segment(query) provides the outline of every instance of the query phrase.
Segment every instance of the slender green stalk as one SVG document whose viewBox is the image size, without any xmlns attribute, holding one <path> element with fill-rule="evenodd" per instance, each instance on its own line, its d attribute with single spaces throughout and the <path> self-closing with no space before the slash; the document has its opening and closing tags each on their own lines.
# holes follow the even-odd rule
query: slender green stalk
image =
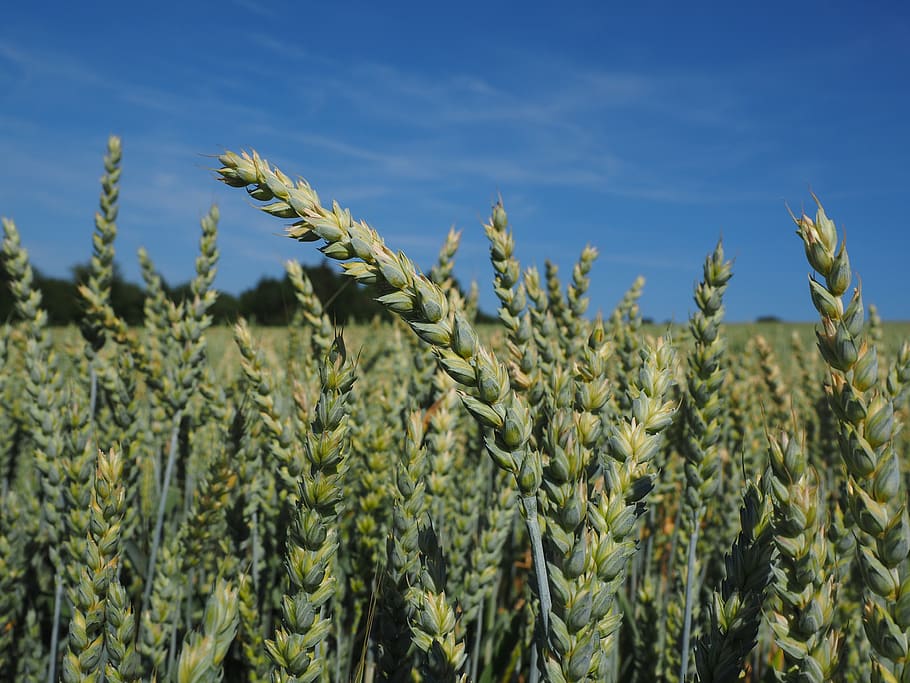
<svg viewBox="0 0 910 683">
<path fill-rule="evenodd" d="M 153 587 L 152 577 L 154 577 L 159 548 L 162 538 L 167 502 L 167 491 L 173 477 L 173 473 L 177 458 L 179 429 L 182 415 L 178 412 L 174 417 L 168 451 L 168 457 L 163 477 L 162 482 L 151 546 L 146 574 L 147 580 L 140 610 L 140 614 L 144 613 L 148 607 Z"/>
<path fill-rule="evenodd" d="M 683 624 L 683 630 L 680 649 L 681 659 L 679 680 L 683 681 L 687 679 L 690 640 L 693 608 L 693 604 L 697 598 L 695 594 L 695 578 L 697 571 L 697 546 L 700 529 L 700 525 L 695 525 L 688 540 L 688 545 L 686 565 L 686 577 L 684 598 L 685 602 Z M 705 508 L 701 508 L 697 511 L 698 519 L 702 516 Z"/>
</svg>

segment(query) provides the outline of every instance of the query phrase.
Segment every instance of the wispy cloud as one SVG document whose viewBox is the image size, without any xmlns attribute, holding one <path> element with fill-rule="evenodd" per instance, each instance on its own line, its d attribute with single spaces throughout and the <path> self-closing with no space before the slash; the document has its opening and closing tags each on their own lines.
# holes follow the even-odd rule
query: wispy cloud
<svg viewBox="0 0 910 683">
<path fill-rule="evenodd" d="M 521 197 L 524 216 L 533 216 L 537 191 L 585 190 L 591 193 L 671 203 L 707 204 L 749 197 L 703 189 L 690 172 L 656 168 L 620 150 L 624 129 L 609 130 L 598 121 L 611 112 L 669 115 L 680 121 L 709 119 L 701 111 L 716 111 L 718 102 L 706 106 L 707 84 L 695 76 L 669 78 L 649 73 L 598 70 L 567 63 L 545 63 L 523 54 L 537 77 L 536 88 L 518 83 L 495 83 L 481 75 L 459 72 L 431 78 L 419 70 L 376 61 L 359 61 L 324 55 L 254 32 L 247 43 L 265 54 L 264 63 L 281 64 L 294 75 L 294 87 L 276 91 L 286 103 L 280 107 L 238 96 L 242 90 L 228 72 L 213 71 L 205 81 L 203 102 L 196 91 L 110 77 L 70 54 L 41 53 L 7 44 L 0 54 L 28 73 L 76 82 L 108 93 L 127 104 L 184 125 L 217 114 L 225 121 L 238 120 L 247 139 L 279 150 L 289 159 L 316 159 L 315 182 L 349 205 L 373 207 L 384 198 L 419 212 L 445 223 L 460 220 L 475 228 L 485 209 L 471 192 L 469 201 L 456 198 L 448 188 L 482 186 L 490 192 L 505 189 Z M 123 193 L 127 230 L 155 230 L 175 237 L 188 248 L 195 240 L 194 223 L 216 195 L 203 181 L 198 143 L 149 131 L 138 131 L 125 142 L 128 155 L 141 159 L 141 183 L 125 175 Z M 434 255 L 440 240 L 399 233 L 394 238 L 424 260 Z M 309 126 L 296 120 L 295 112 L 318 112 L 341 107 L 345 123 Z M 482 256 L 486 246 L 478 236 L 464 241 L 467 257 Z M 264 261 L 274 260 L 276 251 L 267 250 L 259 254 Z M 383 122 L 390 135 L 369 131 Z M 296 169 L 292 160 L 286 172 L 308 171 L 313 165 Z M 574 258 L 574 246 L 563 258 Z M 48 170 L 35 167 L 34 176 Z"/>
<path fill-rule="evenodd" d="M 99 86 L 104 84 L 103 74 L 70 55 L 64 55 L 51 51 L 26 49 L 9 41 L 2 41 L 0 45 L 0 58 L 16 69 L 16 73 L 9 76 L 10 80 L 25 78 L 29 80 L 42 79 L 49 77 L 83 85 Z"/>
<path fill-rule="evenodd" d="M 243 12 L 268 19 L 273 19 L 277 17 L 278 13 L 268 6 L 261 2 L 257 2 L 254 0 L 228 0 L 229 4 L 233 5 L 242 10 Z"/>
<path fill-rule="evenodd" d="M 312 76 L 310 69 L 300 68 L 307 98 L 315 92 L 322 106 L 338 108 L 356 125 L 347 127 L 347 134 L 285 132 L 265 122 L 258 133 L 297 141 L 306 148 L 316 148 L 338 159 L 338 167 L 353 172 L 343 159 L 357 160 L 357 171 L 406 180 L 446 183 L 458 178 L 478 180 L 497 185 L 535 185 L 545 187 L 579 187 L 605 194 L 673 203 L 714 203 L 720 194 L 692 185 L 692 165 L 713 169 L 734 164 L 730 146 L 683 152 L 690 168 L 672 171 L 672 164 L 654 164 L 655 158 L 677 158 L 668 137 L 665 150 L 656 147 L 633 122 L 644 117 L 675 120 L 677 137 L 683 139 L 687 126 L 716 126 L 732 135 L 749 127 L 749 115 L 730 87 L 718 89 L 718 82 L 696 72 L 650 73 L 594 69 L 567 62 L 546 62 L 523 54 L 536 78 L 535 86 L 500 84 L 470 73 L 454 73 L 442 78 L 430 78 L 417 70 L 379 62 L 348 62 L 319 55 L 319 78 Z M 368 118 L 374 127 L 378 118 L 412 133 L 406 137 L 400 131 L 386 142 L 380 134 L 354 141 L 350 136 L 358 130 L 356 121 Z M 313 55 L 259 35 L 257 45 L 294 63 L 312 63 Z M 741 158 L 755 149 L 754 144 L 741 139 L 734 150 Z M 600 121 L 610 115 L 620 122 L 614 130 Z M 750 196 L 725 192 L 723 202 Z M 636 137 L 647 144 L 636 151 L 630 146 Z M 439 131 L 438 136 L 418 131 Z"/>
</svg>

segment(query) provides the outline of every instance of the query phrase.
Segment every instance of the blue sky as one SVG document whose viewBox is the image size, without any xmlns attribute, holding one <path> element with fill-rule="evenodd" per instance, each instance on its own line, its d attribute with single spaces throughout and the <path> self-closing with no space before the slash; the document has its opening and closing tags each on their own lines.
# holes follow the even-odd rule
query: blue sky
<svg viewBox="0 0 910 683">
<path fill-rule="evenodd" d="M 565 280 L 586 242 L 601 250 L 592 275 L 591 310 L 608 312 L 639 273 L 647 277 L 642 313 L 657 320 L 684 320 L 693 309 L 692 286 L 701 276 L 701 263 L 720 235 L 735 263 L 727 298 L 728 319 L 742 321 L 771 313 L 789 320 L 812 320 L 805 257 L 785 207 L 812 209 L 810 188 L 847 234 L 850 253 L 868 302 L 876 303 L 885 319 L 910 319 L 906 276 L 910 247 L 910 12 L 902 2 L 702 3 L 443 3 L 265 3 L 237 0 L 214 3 L 16 3 L 4 9 L 0 45 L 0 214 L 15 219 L 37 268 L 58 276 L 88 257 L 107 134 L 123 136 L 124 154 L 117 258 L 128 278 L 139 280 L 135 250 L 144 245 L 169 282 L 191 278 L 200 218 L 214 201 L 221 209 L 219 288 L 236 294 L 264 275 L 280 275 L 284 259 L 319 262 L 317 250 L 280 237 L 282 223 L 254 211 L 244 194 L 214 182 L 212 153 L 254 148 L 289 174 L 306 176 L 325 200 L 335 198 L 428 270 L 451 224 L 464 231 L 455 272 L 464 283 L 477 279 L 487 311 L 496 309 L 482 223 L 499 193 L 510 216 L 522 265 L 554 260 Z"/>
</svg>

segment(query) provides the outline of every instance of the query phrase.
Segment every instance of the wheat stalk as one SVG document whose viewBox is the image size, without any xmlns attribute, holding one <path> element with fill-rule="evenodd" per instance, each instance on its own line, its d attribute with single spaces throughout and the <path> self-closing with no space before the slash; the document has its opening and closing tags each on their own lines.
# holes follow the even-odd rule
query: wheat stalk
<svg viewBox="0 0 910 683">
<path fill-rule="evenodd" d="M 842 298 L 851 284 L 852 274 L 845 241 L 838 247 L 837 229 L 819 203 L 815 221 L 804 215 L 794 219 L 810 266 L 824 278 L 823 282 L 810 277 L 810 295 L 822 321 L 816 330 L 819 351 L 830 369 L 831 379 L 825 390 L 839 426 L 838 438 L 841 455 L 847 471 L 847 487 L 851 510 L 858 533 L 857 555 L 865 584 L 864 627 L 873 649 L 873 673 L 879 680 L 900 680 L 910 668 L 904 663 L 909 656 L 907 623 L 897 601 L 902 592 L 900 567 L 905 563 L 910 552 L 910 521 L 905 504 L 898 503 L 904 496 L 898 461 L 892 445 L 896 427 L 892 400 L 880 389 L 876 348 L 864 339 L 864 312 L 860 287 L 855 288 L 846 308 Z"/>
</svg>

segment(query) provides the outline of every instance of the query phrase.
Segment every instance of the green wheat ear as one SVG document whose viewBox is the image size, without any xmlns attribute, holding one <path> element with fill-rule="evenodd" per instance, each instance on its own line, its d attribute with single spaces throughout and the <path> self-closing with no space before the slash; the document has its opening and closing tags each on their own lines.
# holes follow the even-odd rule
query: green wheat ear
<svg viewBox="0 0 910 683">
<path fill-rule="evenodd" d="M 830 369 L 830 381 L 826 386 L 828 401 L 837 420 L 838 442 L 847 477 L 847 493 L 858 542 L 856 548 L 865 589 L 863 619 L 866 634 L 873 649 L 873 675 L 880 680 L 901 680 L 910 675 L 910 666 L 905 663 L 910 656 L 910 624 L 902 607 L 901 597 L 905 592 L 902 568 L 910 553 L 910 525 L 898 458 L 893 446 L 897 427 L 892 399 L 881 385 L 876 347 L 869 344 L 865 333 L 862 295 L 859 286 L 854 289 L 846 306 L 843 299 L 854 279 L 844 239 L 840 243 L 835 225 L 819 203 L 815 221 L 805 215 L 794 218 L 809 264 L 822 278 L 809 280 L 811 299 L 821 318 L 816 333 L 819 351 Z"/>
<path fill-rule="evenodd" d="M 238 610 L 238 589 L 224 579 L 219 579 L 206 604 L 202 633 L 193 632 L 184 644 L 178 663 L 176 680 L 180 683 L 219 683 L 223 678 L 222 664 L 236 633 L 239 621 Z"/>
<path fill-rule="evenodd" d="M 88 278 L 80 288 L 80 294 L 88 305 L 81 321 L 81 332 L 89 347 L 93 352 L 97 352 L 104 346 L 106 339 L 106 325 L 103 313 L 110 305 L 111 287 L 114 275 L 114 257 L 115 253 L 113 244 L 117 234 L 116 222 L 118 213 L 120 167 L 122 155 L 121 140 L 116 136 L 110 136 L 107 145 L 107 152 L 104 158 L 104 174 L 101 179 L 102 190 L 99 209 L 95 215 L 95 232 L 93 236 L 93 252 L 89 266 Z"/>
<path fill-rule="evenodd" d="M 348 466 L 346 430 L 349 397 L 355 382 L 354 364 L 345 352 L 343 342 L 338 338 L 320 364 L 321 391 L 304 447 L 306 463 L 299 480 L 299 496 L 287 543 L 286 566 L 290 586 L 282 602 L 282 622 L 266 645 L 274 663 L 273 680 L 280 681 L 317 680 L 327 671 L 326 660 L 317 655 L 331 628 L 331 618 L 327 611 L 329 601 L 334 596 L 336 579 L 330 571 L 339 545 L 337 529 L 340 507 L 344 497 L 342 486 Z"/>
<path fill-rule="evenodd" d="M 296 298 L 300 306 L 299 314 L 302 319 L 300 323 L 305 323 L 311 330 L 311 350 L 318 358 L 328 353 L 335 336 L 329 316 L 325 313 L 322 303 L 316 295 L 311 282 L 299 262 L 290 260 L 285 263 L 285 268 L 294 290 Z"/>
<path fill-rule="evenodd" d="M 110 669 L 113 677 L 130 678 L 136 661 L 131 641 L 135 626 L 131 608 L 124 602 L 122 588 L 117 576 L 121 550 L 121 527 L 125 506 L 125 492 L 123 478 L 123 459 L 119 452 L 113 449 L 107 453 L 99 452 L 92 486 L 88 534 L 82 546 L 83 555 L 71 558 L 81 569 L 72 593 L 72 615 L 69 626 L 68 651 L 63 659 L 62 679 L 67 682 L 99 679 L 103 670 Z"/>
<path fill-rule="evenodd" d="M 64 593 L 64 578 L 66 570 L 66 557 L 64 541 L 65 517 L 68 511 L 64 490 L 65 441 L 56 421 L 58 416 L 63 414 L 68 398 L 63 376 L 48 330 L 48 316 L 42 305 L 42 296 L 35 284 L 34 272 L 16 226 L 12 221 L 4 218 L 2 222 L 4 237 L 2 245 L 3 263 L 9 276 L 9 285 L 13 298 L 14 309 L 24 328 L 25 340 L 23 355 L 25 373 L 24 390 L 31 403 L 27 413 L 29 417 L 24 429 L 32 444 L 30 461 L 38 474 L 37 487 L 40 491 L 41 532 L 38 541 L 38 551 L 47 554 L 54 569 L 53 617 L 50 626 L 50 643 L 46 678 L 53 680 L 56 675 L 59 629 Z"/>
<path fill-rule="evenodd" d="M 675 670 L 682 681 L 688 675 L 691 625 L 697 622 L 697 608 L 701 564 L 697 552 L 699 538 L 708 503 L 719 489 L 720 449 L 726 404 L 723 388 L 727 373 L 725 363 L 726 343 L 720 328 L 724 313 L 723 297 L 732 274 L 732 263 L 725 260 L 722 242 L 718 241 L 714 250 L 706 259 L 703 266 L 703 280 L 696 286 L 694 298 L 698 309 L 689 320 L 689 329 L 694 342 L 694 350 L 688 355 L 687 386 L 688 391 L 683 405 L 684 433 L 683 447 L 685 479 L 681 507 L 681 539 L 676 560 L 685 570 L 674 601 L 668 611 L 668 646 L 665 653 L 669 670 Z"/>
<path fill-rule="evenodd" d="M 771 578 L 773 546 L 772 542 L 770 506 L 767 495 L 756 485 L 749 481 L 746 489 L 740 514 L 740 533 L 730 552 L 725 557 L 726 576 L 719 591 L 715 591 L 710 609 L 710 623 L 703 636 L 699 638 L 695 651 L 697 677 L 700 683 L 733 683 L 742 678 L 746 658 L 755 646 L 767 587 Z"/>
<path fill-rule="evenodd" d="M 445 293 L 417 270 L 416 266 L 403 253 L 395 254 L 375 231 L 362 222 L 354 221 L 349 211 L 335 203 L 330 210 L 322 206 L 315 191 L 303 180 L 294 181 L 254 153 L 250 156 L 228 152 L 218 158 L 224 166 L 218 171 L 222 181 L 233 187 L 247 188 L 253 198 L 266 203 L 259 208 L 276 217 L 297 219 L 287 235 L 302 242 L 324 241 L 321 251 L 330 258 L 343 261 L 346 274 L 360 282 L 385 291 L 377 300 L 407 323 L 419 337 L 432 346 L 440 365 L 464 390 L 462 402 L 479 424 L 493 431 L 484 441 L 488 452 L 496 464 L 512 474 L 521 493 L 520 506 L 525 517 L 534 553 L 544 632 L 549 630 L 550 597 L 539 525 L 537 494 L 541 484 L 542 468 L 540 453 L 530 448 L 531 421 L 527 406 L 518 394 L 512 391 L 505 368 L 479 340 L 477 333 L 462 311 L 450 311 Z"/>
<path fill-rule="evenodd" d="M 522 392 L 527 391 L 538 381 L 535 371 L 535 346 L 531 344 L 532 336 L 529 314 L 526 309 L 525 287 L 520 278 L 520 263 L 514 255 L 514 238 L 508 223 L 507 215 L 501 200 L 494 207 L 489 222 L 483 226 L 490 245 L 490 258 L 494 271 L 494 291 L 501 304 L 497 314 L 508 335 L 509 367 L 510 379 L 513 390 Z"/>
<path fill-rule="evenodd" d="M 802 434 L 792 435 L 785 432 L 776 437 L 768 436 L 770 466 L 766 476 L 773 505 L 772 528 L 779 559 L 773 569 L 773 587 L 779 599 L 771 624 L 778 645 L 784 653 L 785 665 L 779 676 L 782 681 L 821 683 L 836 678 L 841 635 L 833 625 L 836 599 L 836 578 L 833 572 L 833 553 L 826 536 L 824 499 L 817 472 L 809 466 L 805 450 L 805 438 Z"/>
</svg>

